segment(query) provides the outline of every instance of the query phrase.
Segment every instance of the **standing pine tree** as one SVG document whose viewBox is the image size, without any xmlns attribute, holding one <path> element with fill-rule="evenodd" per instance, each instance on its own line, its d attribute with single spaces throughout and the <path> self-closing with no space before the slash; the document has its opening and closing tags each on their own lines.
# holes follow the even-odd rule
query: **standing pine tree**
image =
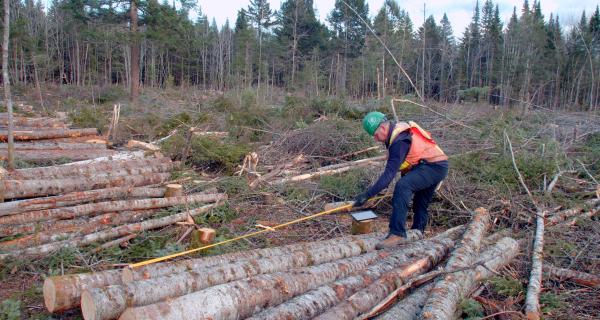
<svg viewBox="0 0 600 320">
<path fill-rule="evenodd" d="M 258 64 L 257 92 L 257 96 L 259 95 L 260 89 L 263 65 L 262 60 L 262 51 L 263 29 L 268 29 L 272 24 L 271 18 L 273 17 L 273 13 L 270 8 L 269 2 L 266 0 L 250 0 L 250 4 L 248 8 L 248 16 L 253 23 L 256 27 L 258 32 L 259 48 Z"/>
</svg>

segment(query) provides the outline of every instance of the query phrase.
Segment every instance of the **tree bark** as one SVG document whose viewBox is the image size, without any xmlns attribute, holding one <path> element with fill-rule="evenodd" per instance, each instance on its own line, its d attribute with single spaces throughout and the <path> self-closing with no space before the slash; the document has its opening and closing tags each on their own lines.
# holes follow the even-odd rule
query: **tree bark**
<svg viewBox="0 0 600 320">
<path fill-rule="evenodd" d="M 260 308 L 264 308 L 276 305 L 305 292 L 363 269 L 389 254 L 385 252 L 371 252 L 363 255 L 320 265 L 253 277 L 245 280 L 240 280 L 199 291 L 171 300 L 141 307 L 129 308 L 119 318 L 123 320 L 136 319 L 214 319 L 238 319 L 247 317 Z M 88 314 L 87 310 L 83 310 L 83 314 Z M 164 282 L 165 286 L 170 285 Z"/>
<path fill-rule="evenodd" d="M 447 274 L 444 278 L 437 282 L 421 312 L 421 319 L 452 319 L 457 307 L 461 300 L 468 296 L 469 293 L 475 289 L 479 282 L 495 274 L 495 271 L 509 263 L 517 254 L 519 250 L 518 242 L 511 238 L 504 238 L 495 245 L 481 254 L 477 259 L 478 264 L 472 268 L 462 271 Z"/>
<path fill-rule="evenodd" d="M 416 290 L 396 304 L 390 309 L 377 318 L 379 320 L 413 320 L 417 319 L 423 308 L 430 293 L 433 288 L 434 284 L 430 283 L 416 289 Z"/>
<path fill-rule="evenodd" d="M 72 207 L 59 208 L 27 212 L 20 214 L 0 217 L 0 224 L 21 224 L 39 221 L 58 219 L 71 219 L 77 217 L 110 212 L 117 212 L 125 210 L 138 210 L 164 208 L 179 205 L 185 205 L 199 203 L 214 202 L 222 200 L 226 198 L 226 194 L 209 194 L 197 193 L 197 194 L 175 197 L 126 200 L 84 204 Z"/>
<path fill-rule="evenodd" d="M 525 312 L 528 320 L 536 320 L 540 319 L 540 314 L 539 295 L 541 291 L 542 270 L 543 260 L 544 232 L 544 220 L 546 212 L 541 210 L 538 213 L 536 220 L 536 228 L 534 236 L 531 269 L 525 302 Z"/>
<path fill-rule="evenodd" d="M 41 118 L 34 118 L 15 116 L 13 119 L 13 125 L 21 127 L 33 127 L 42 129 L 43 128 L 59 128 L 66 129 L 67 125 L 61 119 L 40 117 Z M 0 126 L 4 127 L 8 126 L 8 115 L 0 114 Z"/>
<path fill-rule="evenodd" d="M 17 151 L 22 150 L 34 151 L 35 150 L 74 150 L 91 149 L 106 150 L 106 143 L 76 143 L 54 142 L 38 142 L 16 143 L 15 148 Z M 8 145 L 0 142 L 0 149 L 7 149 Z"/>
<path fill-rule="evenodd" d="M 221 203 L 217 203 L 208 205 L 188 211 L 160 218 L 152 219 L 136 223 L 120 226 L 106 230 L 101 231 L 73 239 L 50 243 L 43 245 L 20 250 L 16 250 L 0 254 L 0 262 L 10 258 L 26 256 L 34 256 L 46 254 L 67 247 L 76 247 L 120 237 L 133 233 L 154 229 L 170 225 L 176 222 L 185 220 L 190 216 L 194 216 L 205 212 L 215 207 Z"/>
<path fill-rule="evenodd" d="M 186 271 L 206 268 L 212 266 L 234 263 L 243 260 L 266 258 L 272 256 L 286 254 L 290 252 L 304 250 L 314 250 L 320 247 L 333 245 L 337 243 L 355 243 L 363 248 L 363 251 L 367 252 L 375 250 L 375 245 L 384 234 L 371 234 L 356 236 L 351 236 L 316 242 L 300 243 L 284 246 L 236 252 L 222 255 L 193 259 L 189 259 L 150 265 L 145 266 L 133 269 L 129 268 L 123 269 L 123 282 L 125 283 L 169 275 Z M 410 235 L 414 236 L 411 231 Z"/>
<path fill-rule="evenodd" d="M 81 301 L 85 319 L 103 320 L 117 318 L 128 307 L 144 306 L 178 297 L 213 286 L 262 274 L 268 274 L 278 272 L 284 272 L 290 269 L 312 265 L 317 265 L 341 259 L 357 256 L 363 253 L 362 247 L 355 243 L 341 243 L 317 248 L 313 250 L 299 250 L 286 254 L 247 260 L 239 262 L 178 273 L 171 276 L 159 277 L 141 281 L 131 282 L 124 285 L 93 289 L 84 291 Z"/>
<path fill-rule="evenodd" d="M 450 238 L 440 239 L 435 239 L 422 241 L 411 244 L 405 247 L 401 250 L 395 251 L 389 256 L 384 258 L 373 265 L 368 267 L 364 272 L 353 274 L 347 277 L 334 282 L 326 284 L 316 289 L 294 298 L 277 306 L 266 310 L 250 318 L 253 320 L 278 319 L 282 320 L 287 319 L 312 319 L 322 313 L 336 305 L 358 291 L 363 289 L 376 281 L 383 275 L 404 264 L 412 260 L 417 256 L 443 254 L 443 252 L 447 252 L 454 242 Z"/>
<path fill-rule="evenodd" d="M 32 162 L 44 162 L 66 158 L 73 161 L 77 161 L 91 159 L 99 157 L 114 155 L 116 152 L 112 150 L 92 149 L 65 150 L 63 149 L 48 149 L 46 150 L 17 150 L 13 153 L 21 160 Z M 0 149 L 0 160 L 8 160 L 8 152 Z"/>
<path fill-rule="evenodd" d="M 561 280 L 565 280 L 573 282 L 584 286 L 593 287 L 600 287 L 600 276 L 597 275 L 564 268 L 560 268 L 550 264 L 546 264 L 543 268 L 545 273 L 549 278 Z"/>
<path fill-rule="evenodd" d="M 34 234 L 28 235 L 8 241 L 0 242 L 0 250 L 13 250 L 42 245 L 47 243 L 71 239 L 106 229 L 112 226 L 117 226 L 147 218 L 152 216 L 157 212 L 154 210 L 139 210 L 137 211 L 132 211 L 114 212 L 98 216 L 91 219 L 76 219 L 45 222 L 39 228 L 33 230 Z M 22 224 L 14 228 L 16 229 L 21 228 Z"/>
<path fill-rule="evenodd" d="M 448 270 L 454 270 L 468 266 L 472 263 L 474 258 L 478 255 L 481 243 L 490 223 L 490 215 L 486 209 L 482 208 L 475 209 L 475 212 L 472 221 L 467 228 L 460 243 L 451 255 L 448 260 L 445 268 Z"/>
<path fill-rule="evenodd" d="M 363 313 L 367 312 L 380 301 L 384 299 L 393 291 L 413 277 L 429 270 L 445 257 L 453 243 L 451 239 L 446 239 L 444 244 L 429 248 L 427 248 L 422 256 L 415 257 L 408 262 L 391 271 L 384 274 L 378 280 L 354 294 L 338 305 L 319 316 L 314 318 L 319 320 L 334 319 L 353 319 Z"/>
<path fill-rule="evenodd" d="M 151 173 L 151 174 L 109 177 L 91 177 L 69 178 L 53 180 L 9 180 L 1 181 L 4 185 L 4 199 L 27 198 L 61 194 L 70 192 L 105 188 L 121 186 L 132 186 L 132 187 L 157 184 L 170 180 L 170 173 Z"/>
<path fill-rule="evenodd" d="M 10 1 L 4 1 L 4 12 L 3 35 L 2 58 L 4 96 L 4 100 L 7 111 L 7 119 L 8 129 L 6 133 L 5 139 L 8 143 L 8 168 L 12 170 L 15 168 L 14 163 L 14 152 L 13 111 L 12 99 L 10 86 L 8 58 L 9 52 L 10 17 Z M 0 130 L 0 135 L 2 134 Z"/>
<path fill-rule="evenodd" d="M 83 203 L 104 200 L 130 199 L 137 198 L 148 198 L 163 197 L 165 194 L 165 188 L 131 187 L 116 187 L 112 188 L 68 193 L 64 195 L 49 197 L 0 203 L 0 216 L 22 213 L 24 212 L 51 209 L 75 205 Z"/>
<path fill-rule="evenodd" d="M 14 139 L 22 141 L 47 139 L 60 138 L 76 137 L 93 135 L 97 134 L 97 128 L 85 128 L 83 129 L 44 129 L 33 131 L 13 131 Z M 7 141 L 8 132 L 0 129 L 0 141 Z"/>
<path fill-rule="evenodd" d="M 130 39 L 131 50 L 130 55 L 130 101 L 134 102 L 134 103 L 138 101 L 140 85 L 140 72 L 139 67 L 140 61 L 140 45 L 138 39 L 137 29 L 138 25 L 138 14 L 137 9 L 136 0 L 130 0 L 130 32 L 131 30 Z"/>
<path fill-rule="evenodd" d="M 149 158 L 147 159 L 119 160 L 94 162 L 87 164 L 74 164 L 22 169 L 17 169 L 9 174 L 8 179 L 20 180 L 57 179 L 63 179 L 74 176 L 83 176 L 87 177 L 101 175 L 109 172 L 113 175 L 133 175 L 151 172 L 143 168 L 160 168 L 160 170 L 169 171 L 180 163 L 174 162 L 164 158 Z M 119 170 L 118 174 L 112 173 Z"/>
</svg>

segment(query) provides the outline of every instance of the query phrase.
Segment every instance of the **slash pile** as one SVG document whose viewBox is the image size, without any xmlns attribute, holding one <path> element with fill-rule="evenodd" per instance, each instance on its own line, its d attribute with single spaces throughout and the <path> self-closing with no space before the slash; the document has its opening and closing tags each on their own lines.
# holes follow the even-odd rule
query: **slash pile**
<svg viewBox="0 0 600 320">
<path fill-rule="evenodd" d="M 170 171 L 177 167 L 178 163 L 166 158 L 143 158 L 128 160 L 112 160 L 108 159 L 54 166 L 23 169 L 6 172 L 0 183 L 0 190 L 4 199 L 13 201 L 0 203 L 0 261 L 19 256 L 37 256 L 47 254 L 65 247 L 77 247 L 124 237 L 147 230 L 163 227 L 184 220 L 207 211 L 226 199 L 226 195 L 217 193 L 199 193 L 187 195 L 178 194 L 172 195 L 161 185 L 170 179 Z M 188 206 L 202 203 L 212 203 L 194 209 L 154 219 L 157 209 L 175 206 Z"/>
<path fill-rule="evenodd" d="M 440 307 L 453 311 L 461 297 L 466 297 L 473 286 L 510 262 L 518 252 L 518 242 L 510 238 L 484 237 L 490 220 L 487 210 L 479 209 L 470 225 L 456 227 L 431 238 L 423 239 L 420 231 L 411 231 L 407 242 L 399 247 L 378 251 L 373 248 L 383 235 L 377 233 L 226 254 L 222 255 L 153 264 L 141 267 L 110 270 L 93 273 L 51 277 L 45 280 L 43 291 L 46 306 L 51 313 L 80 306 L 85 319 L 290 319 L 351 319 L 374 312 L 381 313 L 379 303 L 399 298 L 414 299 L 414 295 L 434 286 L 438 292 L 451 291 L 457 295 L 448 302 L 432 294 L 422 312 L 429 318 L 435 318 Z M 446 267 L 432 271 L 447 259 Z M 436 277 L 442 278 L 433 284 L 426 284 Z M 420 286 L 412 295 L 407 293 Z M 398 312 L 395 307 L 389 312 Z"/>
<path fill-rule="evenodd" d="M 34 163 L 67 158 L 74 161 L 90 159 L 116 154 L 114 150 L 107 150 L 107 143 L 105 139 L 99 136 L 96 128 L 71 129 L 63 118 L 32 117 L 14 116 L 14 122 L 15 158 Z M 0 141 L 7 142 L 8 119 L 6 113 L 0 113 Z M 0 160 L 7 160 L 7 143 L 0 143 Z"/>
</svg>

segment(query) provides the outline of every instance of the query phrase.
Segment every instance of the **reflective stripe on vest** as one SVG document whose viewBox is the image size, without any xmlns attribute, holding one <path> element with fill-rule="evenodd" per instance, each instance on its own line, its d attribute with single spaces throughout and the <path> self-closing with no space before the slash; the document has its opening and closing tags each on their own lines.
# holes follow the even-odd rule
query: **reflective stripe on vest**
<svg viewBox="0 0 600 320">
<path fill-rule="evenodd" d="M 424 160 L 428 162 L 435 162 L 449 159 L 433 139 L 430 133 L 423 129 L 416 123 L 412 121 L 407 122 L 400 122 L 395 125 L 390 138 L 390 145 L 394 142 L 397 137 L 403 132 L 407 130 L 410 132 L 412 141 L 409 151 L 403 164 L 401 165 L 400 170 L 405 171 L 418 164 L 420 160 Z"/>
</svg>

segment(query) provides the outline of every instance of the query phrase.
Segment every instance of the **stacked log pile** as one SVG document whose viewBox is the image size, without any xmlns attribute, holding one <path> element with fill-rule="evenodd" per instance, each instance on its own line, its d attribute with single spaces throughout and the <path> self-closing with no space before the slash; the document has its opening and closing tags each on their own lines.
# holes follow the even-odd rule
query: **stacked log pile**
<svg viewBox="0 0 600 320">
<path fill-rule="evenodd" d="M 170 179 L 170 172 L 179 165 L 167 158 L 144 158 L 129 160 L 104 160 L 45 167 L 22 169 L 6 172 L 1 183 L 2 194 L 5 200 L 13 200 L 0 204 L 0 260 L 18 256 L 35 256 L 47 254 L 65 247 L 74 247 L 109 241 L 116 238 L 128 237 L 142 231 L 159 228 L 182 221 L 211 209 L 226 199 L 226 195 L 218 193 L 200 193 L 183 195 L 180 188 L 175 188 L 177 192 L 169 192 L 168 188 L 159 187 Z M 160 208 L 182 206 L 186 211 L 157 218 L 154 216 Z"/>
<path fill-rule="evenodd" d="M 115 152 L 107 149 L 107 143 L 105 139 L 98 136 L 97 128 L 71 129 L 64 119 L 43 117 L 31 117 L 15 116 L 14 121 L 15 159 L 31 162 L 43 162 L 63 158 L 67 158 L 74 161 L 90 159 L 115 154 Z M 6 160 L 8 156 L 7 151 L 7 117 L 0 115 L 0 143 L 0 156 L 0 160 Z"/>
<path fill-rule="evenodd" d="M 411 231 L 407 242 L 395 248 L 377 251 L 374 246 L 384 235 L 377 233 L 226 254 L 222 255 L 153 264 L 134 269 L 110 270 L 95 273 L 50 277 L 44 283 L 44 300 L 49 311 L 55 312 L 77 307 L 79 302 L 85 319 L 285 319 L 351 319 L 367 312 L 394 291 L 420 275 L 429 272 L 443 261 L 457 244 L 460 255 L 472 254 L 468 246 L 481 238 L 489 220 L 478 216 L 472 226 L 454 228 L 425 240 L 419 231 Z M 495 261 L 490 267 L 496 269 L 508 263 L 518 251 L 517 241 L 505 237 L 495 245 L 503 248 L 492 247 L 486 257 Z M 464 272 L 476 272 L 477 264 L 464 267 Z"/>
</svg>

